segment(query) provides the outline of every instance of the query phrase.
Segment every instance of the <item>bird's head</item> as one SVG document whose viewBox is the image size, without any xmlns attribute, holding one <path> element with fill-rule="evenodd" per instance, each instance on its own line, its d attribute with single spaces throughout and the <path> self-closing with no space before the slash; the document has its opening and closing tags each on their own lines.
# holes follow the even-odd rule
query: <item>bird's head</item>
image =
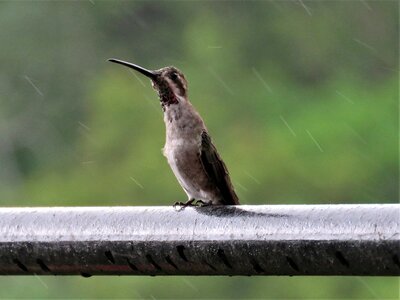
<svg viewBox="0 0 400 300">
<path fill-rule="evenodd" d="M 134 64 L 124 61 L 116 59 L 109 59 L 109 61 L 123 65 L 128 67 L 144 75 L 150 79 L 152 83 L 153 88 L 157 91 L 163 108 L 167 107 L 172 104 L 176 104 L 180 101 L 186 101 L 187 93 L 187 82 L 182 72 L 176 68 L 172 66 L 162 68 L 158 70 L 148 70 L 144 68 Z"/>
</svg>

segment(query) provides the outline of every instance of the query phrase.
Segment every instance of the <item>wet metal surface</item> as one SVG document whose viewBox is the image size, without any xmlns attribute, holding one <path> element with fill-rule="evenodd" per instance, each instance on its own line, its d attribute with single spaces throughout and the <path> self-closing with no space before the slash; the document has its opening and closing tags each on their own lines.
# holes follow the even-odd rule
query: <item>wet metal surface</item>
<svg viewBox="0 0 400 300">
<path fill-rule="evenodd" d="M 75 274 L 84 276 L 99 275 L 310 275 L 400 275 L 400 204 L 373 205 L 289 205 L 186 208 L 180 211 L 170 207 L 66 207 L 44 208 L 0 208 L 0 274 L 7 275 L 51 274 Z"/>
</svg>

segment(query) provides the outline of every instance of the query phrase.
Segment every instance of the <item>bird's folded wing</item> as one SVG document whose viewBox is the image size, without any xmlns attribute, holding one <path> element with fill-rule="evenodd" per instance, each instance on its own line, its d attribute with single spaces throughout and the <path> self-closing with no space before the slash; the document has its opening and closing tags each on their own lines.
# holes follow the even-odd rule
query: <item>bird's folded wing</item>
<svg viewBox="0 0 400 300">
<path fill-rule="evenodd" d="M 224 205 L 234 205 L 239 204 L 239 201 L 229 177 L 229 174 L 226 167 L 224 163 L 217 152 L 215 146 L 213 145 L 210 137 L 206 131 L 202 131 L 202 137 L 200 159 L 204 169 L 210 181 L 220 190 L 222 197 L 222 201 Z"/>
</svg>

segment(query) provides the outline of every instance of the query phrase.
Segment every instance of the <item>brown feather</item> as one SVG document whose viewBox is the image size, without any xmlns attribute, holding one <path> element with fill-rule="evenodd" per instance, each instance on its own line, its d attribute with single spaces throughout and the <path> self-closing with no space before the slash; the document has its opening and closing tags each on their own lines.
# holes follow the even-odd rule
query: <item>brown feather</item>
<svg viewBox="0 0 400 300">
<path fill-rule="evenodd" d="M 206 173 L 210 181 L 218 188 L 220 192 L 222 197 L 221 201 L 223 205 L 238 205 L 239 201 L 238 197 L 235 192 L 232 184 L 230 180 L 229 174 L 227 169 L 224 163 L 220 157 L 207 132 L 203 130 L 201 137 L 202 137 L 200 157 L 201 162 Z"/>
</svg>

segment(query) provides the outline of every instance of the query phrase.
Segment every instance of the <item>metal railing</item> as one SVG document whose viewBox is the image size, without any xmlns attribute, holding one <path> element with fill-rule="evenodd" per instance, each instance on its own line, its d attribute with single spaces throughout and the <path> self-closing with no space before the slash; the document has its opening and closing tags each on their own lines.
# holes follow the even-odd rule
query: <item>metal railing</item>
<svg viewBox="0 0 400 300">
<path fill-rule="evenodd" d="M 32 274 L 51 275 L 75 274 L 84 276 L 97 275 L 376 275 L 400 275 L 400 205 L 396 204 L 366 205 L 295 205 L 229 206 L 176 209 L 172 207 L 63 207 L 41 208 L 0 208 L 0 275 L 28 275 Z"/>
</svg>

